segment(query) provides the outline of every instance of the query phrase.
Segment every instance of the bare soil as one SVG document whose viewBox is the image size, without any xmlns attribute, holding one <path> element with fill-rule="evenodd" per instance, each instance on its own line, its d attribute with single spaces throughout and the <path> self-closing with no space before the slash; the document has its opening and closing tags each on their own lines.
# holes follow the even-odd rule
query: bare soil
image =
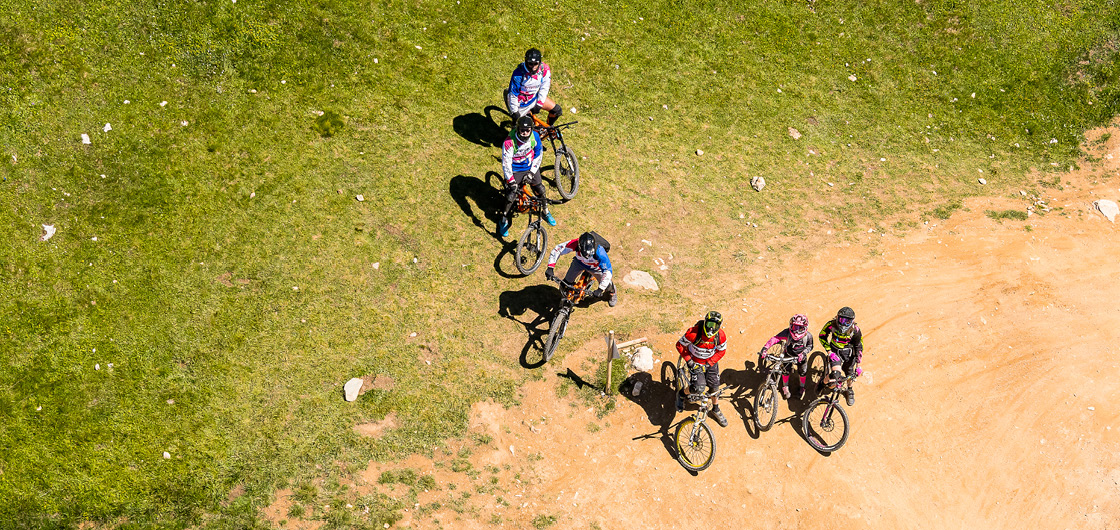
<svg viewBox="0 0 1120 530">
<path fill-rule="evenodd" d="M 731 336 L 723 380 L 739 387 L 743 397 L 723 404 L 731 425 L 715 429 L 717 453 L 710 469 L 693 475 L 676 462 L 669 438 L 676 423 L 687 415 L 674 413 L 670 391 L 660 380 L 661 361 L 675 361 L 676 334 L 647 330 L 659 361 L 652 373 L 631 376 L 643 384 L 639 396 L 618 396 L 618 408 L 601 419 L 585 401 L 557 396 L 555 371 L 587 374 L 588 360 L 600 357 L 603 343 L 596 339 L 554 359 L 547 378 L 525 385 L 522 406 L 508 410 L 489 402 L 473 406 L 471 436 L 431 459 L 416 455 L 397 463 L 372 463 L 353 479 L 358 491 L 400 492 L 376 482 L 383 470 L 409 468 L 434 477 L 439 489 L 420 493 L 396 528 L 526 528 L 554 517 L 554 528 L 851 528 L 1120 529 L 1120 385 L 1117 381 L 1120 327 L 1120 229 L 1092 209 L 1097 198 L 1120 199 L 1120 130 L 1114 128 L 1090 133 L 1091 141 L 1110 131 L 1108 142 L 1089 142 L 1094 161 L 1060 178 L 1060 188 L 1039 188 L 1049 212 L 1020 221 L 990 219 L 984 212 L 1024 208 L 1035 200 L 1019 195 L 971 199 L 949 219 L 932 221 L 901 238 L 872 232 L 848 242 L 816 247 L 813 258 L 767 269 L 748 300 L 732 300 L 723 310 Z M 808 446 L 795 427 L 804 402 L 783 402 L 776 426 L 760 435 L 750 422 L 750 400 L 759 381 L 754 369 L 755 352 L 796 313 L 807 313 L 816 330 L 843 304 L 854 308 L 865 337 L 864 376 L 858 383 L 850 438 L 842 449 L 826 456 Z M 449 469 L 465 446 L 474 475 Z"/>
</svg>

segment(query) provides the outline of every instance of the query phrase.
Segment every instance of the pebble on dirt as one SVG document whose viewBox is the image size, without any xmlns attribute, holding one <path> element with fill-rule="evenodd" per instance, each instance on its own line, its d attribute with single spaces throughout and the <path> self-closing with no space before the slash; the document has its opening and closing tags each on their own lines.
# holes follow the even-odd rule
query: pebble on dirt
<svg viewBox="0 0 1120 530">
<path fill-rule="evenodd" d="M 1093 206 L 1111 222 L 1115 223 L 1114 219 L 1120 213 L 1120 206 L 1118 206 L 1116 202 L 1104 199 L 1094 201 Z"/>
</svg>

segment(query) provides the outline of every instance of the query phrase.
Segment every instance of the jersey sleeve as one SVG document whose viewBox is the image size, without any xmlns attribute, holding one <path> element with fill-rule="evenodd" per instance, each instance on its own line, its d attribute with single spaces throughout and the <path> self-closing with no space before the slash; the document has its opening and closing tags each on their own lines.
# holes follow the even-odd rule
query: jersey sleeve
<svg viewBox="0 0 1120 530">
<path fill-rule="evenodd" d="M 860 363 L 862 360 L 863 344 L 862 337 L 862 333 L 857 325 L 851 341 L 851 344 L 856 355 L 856 364 Z"/>
<path fill-rule="evenodd" d="M 508 136 L 503 143 L 502 154 L 502 167 L 504 179 L 508 182 L 513 183 L 513 156 L 515 149 L 514 140 Z"/>
<path fill-rule="evenodd" d="M 602 278 L 599 283 L 599 288 L 606 289 L 610 284 L 613 277 L 613 272 L 611 263 L 608 254 L 602 246 L 596 246 L 596 257 L 602 270 Z"/>
<path fill-rule="evenodd" d="M 520 110 L 519 95 L 522 89 L 523 77 L 520 73 L 520 67 L 518 67 L 511 76 L 509 88 L 507 95 L 507 103 L 508 107 L 514 115 L 514 120 L 520 116 Z"/>
<path fill-rule="evenodd" d="M 574 247 L 578 240 L 579 239 L 573 239 L 566 242 L 556 245 L 549 256 L 549 261 L 547 267 L 551 268 L 555 267 L 558 258 L 562 255 L 573 251 Z"/>
<path fill-rule="evenodd" d="M 541 67 L 543 75 L 540 87 L 538 91 L 538 101 L 544 101 L 548 96 L 550 90 L 551 80 L 551 68 L 546 64 L 542 63 Z"/>
<path fill-rule="evenodd" d="M 696 337 L 696 331 L 695 326 L 687 330 L 678 341 L 676 346 L 679 354 L 686 362 L 692 361 L 690 346 L 692 345 Z"/>
</svg>

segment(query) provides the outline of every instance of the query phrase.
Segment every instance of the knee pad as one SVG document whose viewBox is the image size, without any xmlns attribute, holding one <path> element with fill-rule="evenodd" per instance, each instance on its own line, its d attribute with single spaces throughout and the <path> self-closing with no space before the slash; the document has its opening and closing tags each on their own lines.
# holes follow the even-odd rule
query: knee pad
<svg viewBox="0 0 1120 530">
<path fill-rule="evenodd" d="M 562 106 L 557 102 L 552 109 L 548 111 L 549 116 L 556 118 L 560 117 L 563 113 Z"/>
</svg>

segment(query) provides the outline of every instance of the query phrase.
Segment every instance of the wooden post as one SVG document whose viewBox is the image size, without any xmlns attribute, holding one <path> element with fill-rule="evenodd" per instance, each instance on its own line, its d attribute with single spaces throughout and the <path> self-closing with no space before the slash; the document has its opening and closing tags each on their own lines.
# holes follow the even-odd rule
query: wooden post
<svg viewBox="0 0 1120 530">
<path fill-rule="evenodd" d="M 613 365 L 613 360 L 615 355 L 616 347 L 614 336 L 614 331 L 610 330 L 608 333 L 607 342 L 607 352 L 606 359 L 607 367 L 606 382 L 604 391 L 608 396 L 611 393 Z"/>
</svg>

